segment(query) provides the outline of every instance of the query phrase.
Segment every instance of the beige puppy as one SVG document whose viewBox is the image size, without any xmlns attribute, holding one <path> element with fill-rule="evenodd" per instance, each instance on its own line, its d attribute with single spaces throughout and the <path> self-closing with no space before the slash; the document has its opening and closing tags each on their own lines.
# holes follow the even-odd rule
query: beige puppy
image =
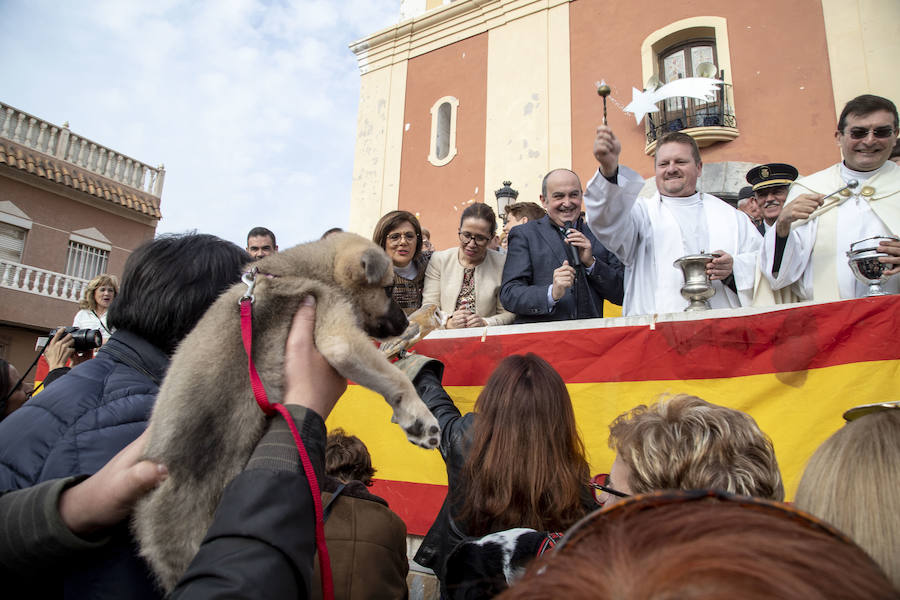
<svg viewBox="0 0 900 600">
<path fill-rule="evenodd" d="M 198 550 L 226 484 L 243 469 L 262 434 L 266 418 L 258 406 L 252 393 L 241 335 L 239 299 L 247 292 L 247 284 L 237 284 L 219 298 L 178 348 L 161 387 L 150 422 L 147 456 L 168 466 L 169 478 L 139 503 L 132 523 L 142 551 L 167 592 L 173 588 Z M 392 264 L 382 248 L 355 234 L 338 233 L 316 242 L 298 246 L 259 260 L 253 303 L 253 360 L 271 402 L 280 402 L 283 394 L 283 364 L 285 343 L 293 317 L 304 294 L 313 294 L 317 299 L 315 342 L 320 352 L 341 375 L 383 395 L 393 409 L 392 421 L 399 424 L 413 443 L 434 449 L 440 440 L 437 421 L 417 395 L 410 381 L 377 349 L 368 336 L 383 338 L 402 334 L 408 322 L 401 309 L 388 296 L 384 288 L 393 282 Z"/>
</svg>

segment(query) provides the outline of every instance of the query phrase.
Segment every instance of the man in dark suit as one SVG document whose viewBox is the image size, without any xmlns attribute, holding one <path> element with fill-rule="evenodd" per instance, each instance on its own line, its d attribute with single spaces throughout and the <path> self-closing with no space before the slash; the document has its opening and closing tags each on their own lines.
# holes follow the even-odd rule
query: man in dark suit
<svg viewBox="0 0 900 600">
<path fill-rule="evenodd" d="M 509 233 L 507 254 L 499 299 L 506 310 L 517 314 L 514 323 L 539 322 L 602 317 L 602 304 L 604 299 L 620 305 L 624 297 L 623 280 L 624 268 L 617 258 L 598 242 L 581 218 L 582 188 L 578 175 L 567 169 L 556 169 L 546 175 L 542 183 L 541 202 L 547 212 L 546 216 L 511 229 Z"/>
</svg>

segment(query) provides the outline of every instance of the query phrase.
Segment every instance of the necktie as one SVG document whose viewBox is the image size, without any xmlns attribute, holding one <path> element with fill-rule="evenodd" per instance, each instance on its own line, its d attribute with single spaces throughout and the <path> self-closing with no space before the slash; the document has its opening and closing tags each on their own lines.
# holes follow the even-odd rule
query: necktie
<svg viewBox="0 0 900 600">
<path fill-rule="evenodd" d="M 575 282 L 571 291 L 574 294 L 576 307 L 575 319 L 580 319 L 601 317 L 602 315 L 595 304 L 587 277 L 586 268 L 580 263 L 575 269 Z M 567 243 L 565 239 L 567 231 L 565 227 L 560 227 L 559 231 L 567 251 L 567 257 L 572 252 L 578 252 L 579 249 Z M 571 258 L 569 261 L 572 264 Z"/>
</svg>

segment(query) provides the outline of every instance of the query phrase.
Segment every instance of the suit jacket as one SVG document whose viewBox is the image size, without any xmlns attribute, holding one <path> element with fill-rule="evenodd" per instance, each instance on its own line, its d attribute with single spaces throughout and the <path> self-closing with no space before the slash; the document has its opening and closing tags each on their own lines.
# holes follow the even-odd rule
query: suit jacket
<svg viewBox="0 0 900 600">
<path fill-rule="evenodd" d="M 571 263 L 569 245 L 564 242 L 556 226 L 547 215 L 540 219 L 514 227 L 509 232 L 506 262 L 504 267 L 500 296 L 500 301 L 506 309 L 516 314 L 515 323 L 553 321 L 574 319 L 576 314 L 575 287 L 582 288 L 577 281 L 557 303 L 552 310 L 548 310 L 548 287 L 552 284 L 554 271 L 567 259 Z M 624 295 L 624 265 L 598 241 L 580 218 L 574 226 L 590 240 L 595 261 L 591 273 L 587 275 L 587 288 L 597 312 L 592 315 L 579 315 L 580 319 L 602 317 L 602 303 L 604 299 L 621 306 Z"/>
<path fill-rule="evenodd" d="M 436 304 L 443 312 L 452 313 L 455 309 L 456 303 L 462 284 L 465 269 L 460 263 L 458 257 L 459 248 L 456 247 L 434 253 L 426 269 L 423 299 L 422 304 Z M 513 321 L 514 315 L 506 310 L 499 300 L 499 294 L 505 256 L 493 250 L 488 250 L 484 261 L 475 268 L 475 314 L 484 318 L 488 325 L 506 325 Z"/>
</svg>

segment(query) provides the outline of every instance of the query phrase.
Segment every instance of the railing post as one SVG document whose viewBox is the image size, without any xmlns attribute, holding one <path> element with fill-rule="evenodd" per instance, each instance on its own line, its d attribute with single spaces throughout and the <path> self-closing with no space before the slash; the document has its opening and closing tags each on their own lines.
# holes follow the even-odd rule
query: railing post
<svg viewBox="0 0 900 600">
<path fill-rule="evenodd" d="M 20 142 L 22 141 L 22 126 L 24 122 L 25 118 L 25 113 L 20 113 L 17 115 L 16 126 L 12 137 L 13 141 Z"/>
<path fill-rule="evenodd" d="M 65 122 L 62 129 L 59 132 L 58 142 L 54 156 L 64 160 L 66 159 L 70 135 L 70 132 L 68 122 Z"/>
<path fill-rule="evenodd" d="M 46 122 L 41 122 L 38 136 L 36 144 L 37 150 L 44 153 L 43 147 L 47 132 L 48 126 Z"/>
<path fill-rule="evenodd" d="M 34 117 L 30 117 L 28 121 L 28 127 L 25 134 L 24 140 L 24 144 L 27 146 L 36 147 L 36 144 L 33 139 L 33 135 L 37 121 Z"/>
<path fill-rule="evenodd" d="M 161 197 L 165 175 L 165 169 L 164 164 L 160 164 L 157 171 L 157 175 L 155 185 L 152 191 L 152 195 L 158 198 Z"/>
<path fill-rule="evenodd" d="M 11 125 L 13 117 L 14 109 L 10 107 L 8 107 L 5 112 L 6 112 L 6 116 L 1 129 L 0 127 L 0 136 L 10 138 L 10 133 Z"/>
</svg>

